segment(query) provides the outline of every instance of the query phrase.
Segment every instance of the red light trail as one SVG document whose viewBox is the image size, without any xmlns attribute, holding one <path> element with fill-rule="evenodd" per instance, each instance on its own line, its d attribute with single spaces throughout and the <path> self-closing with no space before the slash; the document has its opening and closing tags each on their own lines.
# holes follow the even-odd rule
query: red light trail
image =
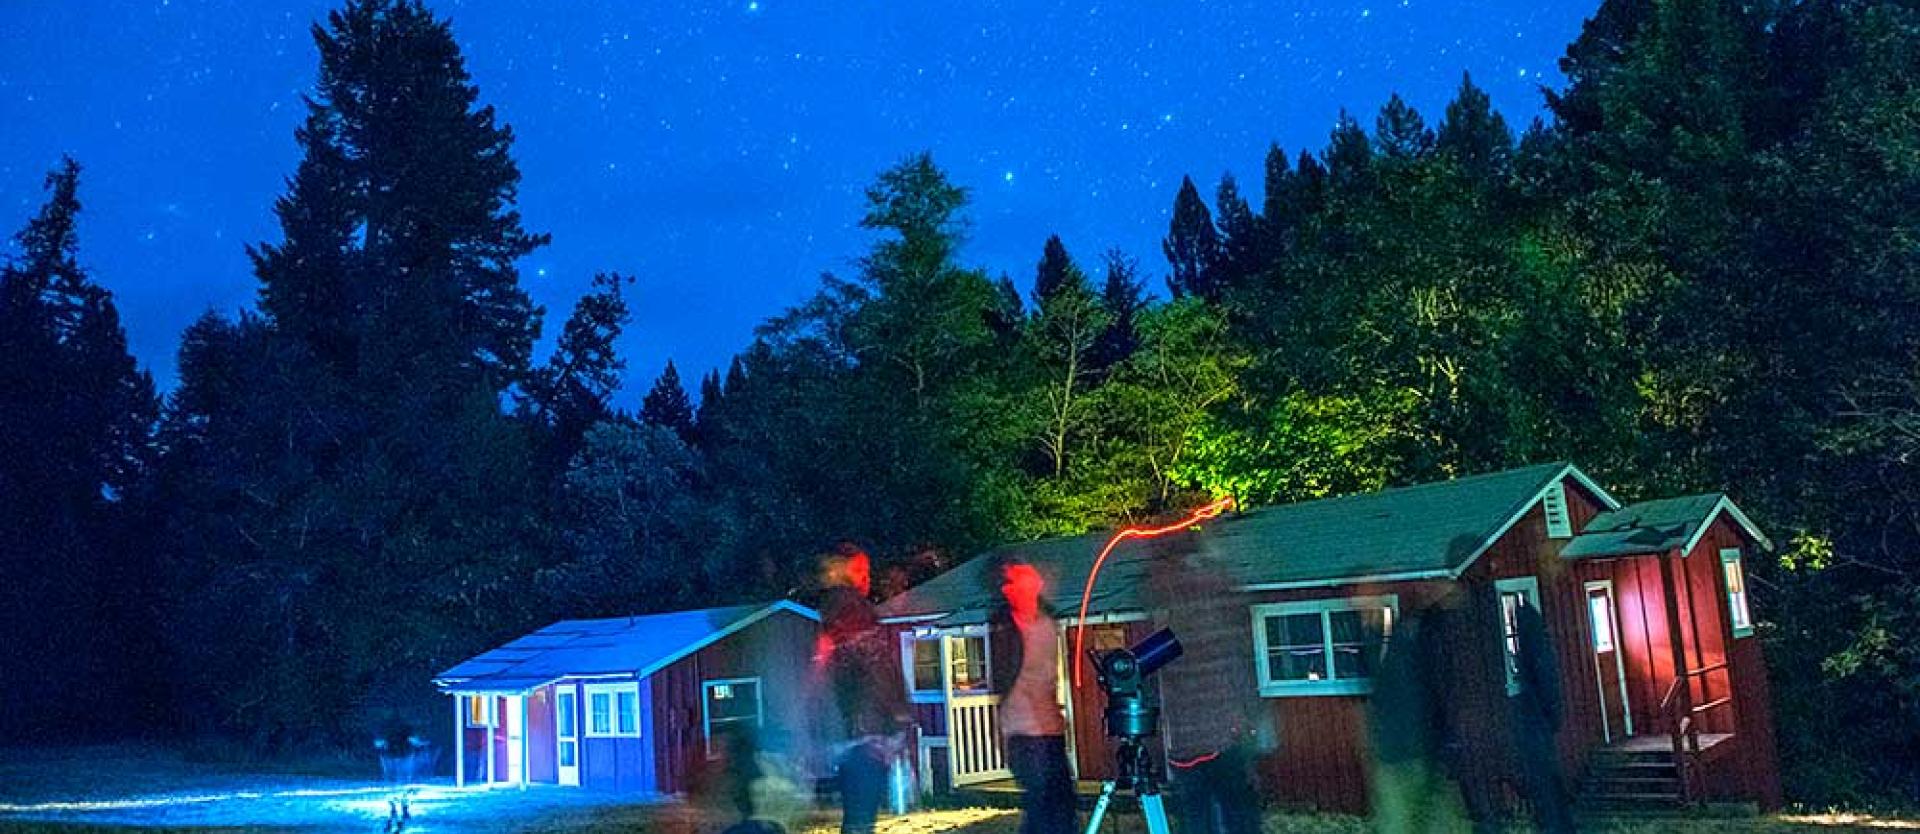
<svg viewBox="0 0 1920 834">
<path fill-rule="evenodd" d="M 1129 538 L 1153 538 L 1187 529 L 1202 521 L 1217 517 L 1231 507 L 1234 502 L 1232 497 L 1226 497 L 1194 510 L 1187 518 L 1170 525 L 1154 528 L 1133 527 L 1120 529 L 1108 541 L 1095 560 L 1085 583 L 1078 613 L 1078 629 L 1075 633 L 1073 683 L 1076 688 L 1081 685 L 1082 677 L 1081 673 L 1084 639 L 1087 625 L 1086 618 L 1092 591 L 1099 572 L 1105 560 L 1119 543 Z"/>
</svg>

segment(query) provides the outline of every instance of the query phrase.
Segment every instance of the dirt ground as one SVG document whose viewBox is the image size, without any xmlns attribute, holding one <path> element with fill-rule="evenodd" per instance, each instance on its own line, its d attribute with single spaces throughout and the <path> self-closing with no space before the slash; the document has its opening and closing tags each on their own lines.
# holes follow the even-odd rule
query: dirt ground
<svg viewBox="0 0 1920 834">
<path fill-rule="evenodd" d="M 480 834 L 596 834 L 600 832 L 645 832 L 649 834 L 718 834 L 731 820 L 676 802 L 637 802 L 628 797 L 555 787 L 457 789 L 448 784 L 428 784 L 402 789 L 363 779 L 345 778 L 338 769 L 204 764 L 164 749 L 78 748 L 58 751 L 0 751 L 0 832 L 350 832 L 394 834 L 396 799 L 405 795 L 409 815 L 400 830 L 409 834 L 476 831 Z M 1787 832 L 1920 831 L 1920 820 L 1825 814 L 1590 820 L 1582 829 L 1610 834 L 1783 834 Z M 883 821 L 877 834 L 1015 834 L 1018 812 L 988 808 L 922 810 Z M 1264 834 L 1359 834 L 1370 830 L 1365 820 L 1350 816 L 1282 813 L 1267 816 Z M 835 815 L 825 810 L 800 812 L 787 822 L 793 834 L 832 834 L 837 830 Z M 1111 815 L 1105 834 L 1145 834 L 1138 814 L 1124 811 Z"/>
</svg>

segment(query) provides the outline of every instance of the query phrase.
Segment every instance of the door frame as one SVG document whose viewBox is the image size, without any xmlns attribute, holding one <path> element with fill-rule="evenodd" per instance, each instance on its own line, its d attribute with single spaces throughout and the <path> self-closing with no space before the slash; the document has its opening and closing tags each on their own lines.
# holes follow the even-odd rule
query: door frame
<svg viewBox="0 0 1920 834">
<path fill-rule="evenodd" d="M 1620 608 L 1613 581 L 1608 579 L 1586 581 L 1583 585 L 1583 598 L 1587 606 L 1588 650 L 1593 659 L 1603 735 L 1606 744 L 1614 740 L 1606 704 L 1606 681 L 1608 677 L 1602 665 L 1595 641 L 1592 602 L 1595 591 L 1603 591 L 1608 605 L 1608 622 L 1614 662 L 1614 673 L 1623 719 L 1623 739 L 1635 736 L 1632 715 L 1632 707 L 1624 671 L 1624 657 L 1625 646 L 1620 633 Z"/>
<path fill-rule="evenodd" d="M 579 690 L 575 685 L 568 683 L 555 687 L 555 745 L 556 783 L 565 786 L 579 786 L 580 777 L 582 746 L 580 742 L 581 713 L 580 708 L 581 702 Z M 563 753 L 569 743 L 573 746 L 573 764 L 569 766 Z M 572 705 L 564 712 L 560 706 L 562 698 Z M 571 721 L 562 723 L 564 713 L 570 713 Z"/>
</svg>

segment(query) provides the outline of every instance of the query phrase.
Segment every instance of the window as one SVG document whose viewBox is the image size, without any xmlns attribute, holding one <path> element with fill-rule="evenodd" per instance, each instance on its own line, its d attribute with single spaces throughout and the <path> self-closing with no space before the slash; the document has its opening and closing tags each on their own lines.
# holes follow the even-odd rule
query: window
<svg viewBox="0 0 1920 834">
<path fill-rule="evenodd" d="M 708 681 L 704 683 L 704 718 L 708 756 L 715 755 L 715 738 L 731 727 L 747 729 L 758 728 L 762 722 L 761 688 L 759 678 Z"/>
<path fill-rule="evenodd" d="M 625 683 L 621 684 L 589 684 L 585 686 L 587 724 L 585 735 L 589 737 L 635 737 L 639 736 L 638 713 L 638 683 Z"/>
<path fill-rule="evenodd" d="M 492 716 L 491 709 L 494 699 L 490 696 L 479 696 L 466 696 L 466 726 L 471 727 L 485 727 L 490 726 Z"/>
<path fill-rule="evenodd" d="M 905 665 L 910 691 L 916 695 L 929 694 L 938 695 L 942 690 L 940 658 L 940 637 L 915 637 L 910 634 L 903 634 L 902 638 L 906 645 L 905 651 L 907 655 Z"/>
<path fill-rule="evenodd" d="M 1572 537 L 1572 529 L 1567 504 L 1564 481 L 1556 481 L 1548 487 L 1542 499 L 1542 506 L 1549 538 L 1563 539 Z"/>
<path fill-rule="evenodd" d="M 1588 598 L 1591 625 L 1593 637 L 1594 651 L 1598 653 L 1610 652 L 1614 650 L 1612 614 L 1610 604 L 1610 597 L 1604 594 L 1595 594 L 1590 592 Z"/>
<path fill-rule="evenodd" d="M 988 675 L 986 638 L 982 636 L 964 636 L 952 638 L 949 644 L 949 665 L 953 691 L 975 691 L 988 689 Z"/>
<path fill-rule="evenodd" d="M 1257 671 L 1262 696 L 1360 694 L 1370 690 L 1372 678 L 1391 635 L 1397 600 L 1396 596 L 1320 600 L 1255 606 L 1253 610 Z"/>
<path fill-rule="evenodd" d="M 1722 549 L 1720 554 L 1728 597 L 1728 604 L 1734 637 L 1748 636 L 1754 633 L 1740 550 L 1736 549 Z"/>
<path fill-rule="evenodd" d="M 556 694 L 556 733 L 558 741 L 557 755 L 559 767 L 577 767 L 577 714 L 576 693 L 569 688 L 560 690 Z"/>
<path fill-rule="evenodd" d="M 1519 632 L 1518 615 L 1520 607 L 1524 604 L 1533 608 L 1536 612 L 1540 611 L 1538 582 L 1536 577 L 1520 577 L 1508 579 L 1497 580 L 1495 584 L 1499 600 L 1506 687 L 1508 695 L 1517 695 L 1522 689 L 1520 666 L 1521 645 Z"/>
</svg>

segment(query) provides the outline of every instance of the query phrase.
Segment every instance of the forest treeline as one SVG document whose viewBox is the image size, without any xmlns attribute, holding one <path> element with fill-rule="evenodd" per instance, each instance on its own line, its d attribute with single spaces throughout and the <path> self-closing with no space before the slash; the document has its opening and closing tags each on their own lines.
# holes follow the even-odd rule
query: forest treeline
<svg viewBox="0 0 1920 834">
<path fill-rule="evenodd" d="M 683 381 L 671 363 L 638 403 L 620 396 L 627 367 L 615 348 L 637 299 L 626 276 L 602 274 L 564 320 L 551 356 L 533 357 L 545 316 L 522 290 L 516 262 L 548 242 L 517 214 L 513 135 L 471 82 L 448 24 L 412 0 L 353 0 L 313 29 L 321 70 L 296 138 L 303 155 L 274 206 L 280 237 L 248 248 L 261 291 L 251 310 L 204 315 L 181 338 L 178 387 L 162 396 L 131 358 L 111 299 L 80 264 L 78 165 L 63 164 L 0 275 L 0 470 L 3 735 L 44 741 L 104 735 L 226 735 L 266 750 L 359 743 L 396 715 L 439 728 L 446 707 L 427 683 L 433 671 L 548 621 L 768 598 L 804 590 L 816 553 L 848 538 L 875 552 L 895 589 L 993 543 L 1109 527 L 1228 493 L 1249 504 L 1287 502 L 1560 459 L 1575 461 L 1625 499 L 1725 489 L 1782 545 L 1751 566 L 1793 796 L 1806 802 L 1863 804 L 1915 793 L 1920 755 L 1920 370 L 1920 6 L 1905 0 L 1605 0 L 1563 58 L 1566 87 L 1544 92 L 1548 118 L 1515 130 L 1468 78 L 1437 117 L 1393 97 L 1370 120 L 1343 113 L 1323 148 L 1269 149 L 1250 189 L 1228 174 L 1206 195 L 1189 179 L 1175 196 L 1161 264 L 1036 230 L 1033 274 L 1000 275 L 966 262 L 967 192 L 923 153 L 881 172 L 851 213 L 873 234 L 870 251 L 803 304 L 767 321 L 725 372 Z"/>
</svg>

